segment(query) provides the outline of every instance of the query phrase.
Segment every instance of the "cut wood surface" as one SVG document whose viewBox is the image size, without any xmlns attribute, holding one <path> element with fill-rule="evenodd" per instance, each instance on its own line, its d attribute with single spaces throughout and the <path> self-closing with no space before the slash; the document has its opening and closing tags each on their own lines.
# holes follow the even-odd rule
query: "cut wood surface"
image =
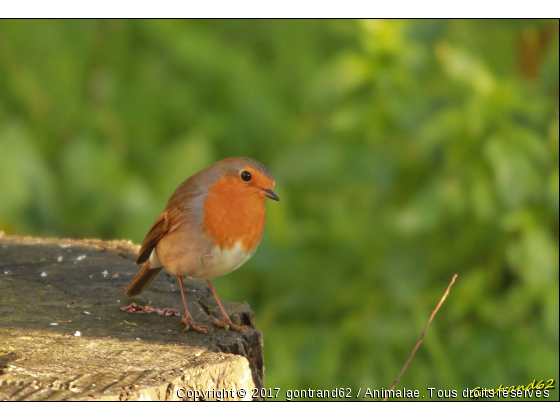
<svg viewBox="0 0 560 420">
<path fill-rule="evenodd" d="M 138 297 L 126 298 L 124 289 L 138 269 L 134 262 L 139 247 L 128 241 L 74 240 L 8 236 L 0 233 L 0 400 L 179 400 L 177 393 L 188 395 L 184 400 L 201 399 L 200 392 L 205 391 L 208 400 L 251 399 L 253 388 L 264 387 L 264 374 L 261 331 L 254 329 L 254 316 L 247 303 L 223 303 L 235 323 L 253 326 L 242 333 L 216 327 L 208 317 L 210 313 L 219 316 L 218 307 L 204 281 L 193 280 L 186 283 L 189 310 L 196 320 L 210 327 L 208 335 L 193 331 L 184 332 L 179 316 L 167 316 L 156 313 L 130 313 L 120 310 L 134 302 L 143 307 L 149 304 L 157 309 L 173 308 L 183 312 L 177 281 L 171 274 L 162 272 L 147 292 Z M 218 395 L 220 390 L 236 391 L 242 389 L 247 391 L 244 397 L 239 393 Z"/>
</svg>

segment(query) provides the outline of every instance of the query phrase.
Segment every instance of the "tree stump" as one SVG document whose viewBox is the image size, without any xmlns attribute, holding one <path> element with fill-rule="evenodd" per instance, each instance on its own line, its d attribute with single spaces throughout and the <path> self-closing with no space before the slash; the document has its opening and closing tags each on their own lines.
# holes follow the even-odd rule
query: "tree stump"
<svg viewBox="0 0 560 420">
<path fill-rule="evenodd" d="M 7 236 L 0 232 L 0 400 L 252 400 L 252 389 L 264 387 L 264 373 L 261 331 L 254 329 L 254 316 L 247 303 L 223 303 L 233 321 L 253 327 L 241 333 L 216 327 L 208 318 L 209 314 L 220 314 L 217 305 L 205 283 L 197 280 L 187 281 L 186 290 L 189 309 L 196 320 L 209 326 L 208 335 L 193 331 L 184 332 L 177 311 L 157 312 L 156 308 L 175 308 L 182 312 L 182 302 L 176 278 L 167 272 L 160 274 L 148 291 L 139 297 L 127 298 L 123 290 L 139 268 L 134 264 L 139 247 L 127 241 L 53 239 Z M 128 313 L 120 309 L 134 303 L 154 311 L 145 313 Z"/>
</svg>

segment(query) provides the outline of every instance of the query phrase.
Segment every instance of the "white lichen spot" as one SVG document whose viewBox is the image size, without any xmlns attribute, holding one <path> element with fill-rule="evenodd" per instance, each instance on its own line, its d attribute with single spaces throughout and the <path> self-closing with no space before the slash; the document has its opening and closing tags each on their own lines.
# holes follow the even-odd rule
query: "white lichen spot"
<svg viewBox="0 0 560 420">
<path fill-rule="evenodd" d="M 76 331 L 74 335 L 76 337 L 80 337 L 81 336 L 81 332 L 80 331 Z"/>
<path fill-rule="evenodd" d="M 58 323 L 54 322 L 49 324 L 52 326 L 57 326 L 60 324 Z"/>
<path fill-rule="evenodd" d="M 86 258 L 86 257 L 85 253 L 84 255 L 79 256 L 75 259 L 78 261 L 81 261 Z"/>
<path fill-rule="evenodd" d="M 102 272 L 102 275 L 105 277 L 107 277 L 108 273 L 108 271 L 106 270 Z"/>
<path fill-rule="evenodd" d="M 42 272 L 41 275 L 41 277 L 46 277 L 49 275 L 45 272 Z"/>
<path fill-rule="evenodd" d="M 62 262 L 64 258 L 62 257 L 64 256 L 58 256 L 57 259 L 58 262 Z"/>
</svg>

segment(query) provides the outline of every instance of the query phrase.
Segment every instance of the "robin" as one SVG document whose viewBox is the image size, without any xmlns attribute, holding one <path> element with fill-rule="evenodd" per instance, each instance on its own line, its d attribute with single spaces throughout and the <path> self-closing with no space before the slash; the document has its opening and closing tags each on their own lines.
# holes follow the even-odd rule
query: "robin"
<svg viewBox="0 0 560 420">
<path fill-rule="evenodd" d="M 207 327 L 195 322 L 188 310 L 183 287 L 183 277 L 196 278 L 206 280 L 219 306 L 223 317 L 221 321 L 212 316 L 215 324 L 226 329 L 231 328 L 240 332 L 246 328 L 233 324 L 225 310 L 211 282 L 214 278 L 228 274 L 243 265 L 255 252 L 261 240 L 265 222 L 265 201 L 267 197 L 279 202 L 279 198 L 273 191 L 275 183 L 272 173 L 261 163 L 251 158 L 238 157 L 225 159 L 213 164 L 185 180 L 172 194 L 163 213 L 158 217 L 143 241 L 136 263 L 144 265 L 126 287 L 126 295 L 130 297 L 143 293 L 164 267 L 177 276 L 186 315 L 181 321 L 186 325 L 185 331 L 191 328 L 204 333 L 209 332 Z"/>
</svg>

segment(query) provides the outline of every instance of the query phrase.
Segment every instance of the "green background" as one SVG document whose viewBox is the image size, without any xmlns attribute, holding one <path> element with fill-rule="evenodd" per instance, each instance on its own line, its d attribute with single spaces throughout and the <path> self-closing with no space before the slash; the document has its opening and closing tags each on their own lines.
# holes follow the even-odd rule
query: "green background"
<svg viewBox="0 0 560 420">
<path fill-rule="evenodd" d="M 31 21 L 1 20 L 0 25 L 0 229 L 9 234 L 130 239 L 139 244 L 174 189 L 184 179 L 213 162 L 229 156 L 249 156 L 260 160 L 274 172 L 280 203 L 269 201 L 267 228 L 259 250 L 244 267 L 214 283 L 223 300 L 250 302 L 265 340 L 266 386 L 286 389 L 388 388 L 405 362 L 431 312 L 455 272 L 459 277 L 397 388 L 417 389 L 427 397 L 427 387 L 445 390 L 527 384 L 533 380 L 559 379 L 558 211 L 559 205 L 558 20 L 356 21 L 352 20 L 152 21 Z M 558 400 L 557 386 L 550 395 Z"/>
</svg>

